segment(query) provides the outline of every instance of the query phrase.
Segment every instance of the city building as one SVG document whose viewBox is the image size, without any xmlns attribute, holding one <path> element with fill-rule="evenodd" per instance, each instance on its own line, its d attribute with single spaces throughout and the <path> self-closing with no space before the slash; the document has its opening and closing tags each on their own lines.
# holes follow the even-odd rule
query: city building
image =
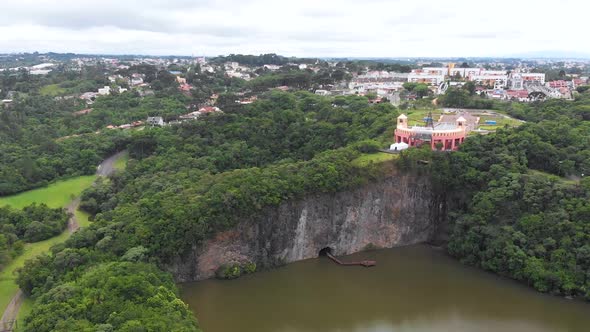
<svg viewBox="0 0 590 332">
<path fill-rule="evenodd" d="M 417 83 L 424 83 L 432 85 L 439 85 L 445 81 L 445 75 L 439 73 L 433 72 L 425 72 L 420 70 L 416 70 L 411 72 L 408 76 L 408 82 Z"/>
<path fill-rule="evenodd" d="M 504 74 L 490 73 L 485 71 L 479 74 L 472 74 L 468 77 L 470 81 L 472 81 L 478 84 L 492 87 L 496 88 L 502 88 L 506 86 L 508 81 L 508 75 Z"/>
<path fill-rule="evenodd" d="M 397 127 L 395 131 L 395 144 L 405 143 L 410 147 L 415 147 L 429 144 L 434 151 L 439 149 L 444 151 L 455 150 L 463 143 L 469 131 L 474 130 L 480 118 L 472 116 L 468 113 L 463 114 L 449 115 L 443 115 L 436 124 L 433 121 L 431 126 L 408 126 L 408 119 L 406 115 L 402 114 L 397 119 Z"/>
<path fill-rule="evenodd" d="M 554 81 L 551 81 L 547 83 L 550 88 L 554 88 L 556 89 L 563 88 L 568 88 L 568 82 L 563 80 L 558 80 Z"/>
<path fill-rule="evenodd" d="M 543 73 L 519 73 L 525 83 L 531 83 L 544 85 L 545 83 L 545 74 Z"/>
<path fill-rule="evenodd" d="M 523 90 L 524 88 L 524 81 L 521 75 L 517 73 L 511 75 L 510 84 L 511 91 L 512 90 Z"/>
<path fill-rule="evenodd" d="M 505 99 L 510 100 L 524 102 L 528 102 L 529 100 L 529 94 L 527 90 L 507 90 L 505 95 Z"/>
</svg>

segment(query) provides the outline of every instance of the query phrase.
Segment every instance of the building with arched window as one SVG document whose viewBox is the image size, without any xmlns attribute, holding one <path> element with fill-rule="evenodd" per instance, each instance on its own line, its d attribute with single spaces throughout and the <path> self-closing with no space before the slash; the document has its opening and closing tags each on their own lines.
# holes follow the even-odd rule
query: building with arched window
<svg viewBox="0 0 590 332">
<path fill-rule="evenodd" d="M 450 115 L 445 115 L 441 116 L 438 122 L 432 124 L 432 126 L 408 126 L 408 119 L 406 115 L 402 114 L 397 119 L 397 127 L 395 131 L 395 143 L 406 143 L 410 147 L 420 146 L 426 144 L 430 145 L 433 150 L 456 150 L 461 143 L 463 143 L 469 131 L 473 130 L 479 121 L 478 117 L 471 116 L 468 112 L 464 114 Z"/>
</svg>

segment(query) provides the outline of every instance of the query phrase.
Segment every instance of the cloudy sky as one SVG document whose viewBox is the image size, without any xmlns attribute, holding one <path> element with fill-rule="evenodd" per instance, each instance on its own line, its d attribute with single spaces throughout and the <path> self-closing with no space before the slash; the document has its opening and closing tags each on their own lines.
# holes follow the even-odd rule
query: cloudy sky
<svg viewBox="0 0 590 332">
<path fill-rule="evenodd" d="M 0 52 L 48 51 L 81 53 L 179 55 L 214 55 L 234 53 L 257 54 L 270 52 L 296 56 L 357 56 L 361 57 L 460 56 L 506 56 L 545 51 L 557 51 L 574 54 L 590 54 L 590 44 L 588 40 L 588 17 L 590 2 L 583 0 L 494 0 L 489 2 L 468 0 L 302 0 L 291 1 L 271 0 L 23 0 L 0 0 Z"/>
</svg>

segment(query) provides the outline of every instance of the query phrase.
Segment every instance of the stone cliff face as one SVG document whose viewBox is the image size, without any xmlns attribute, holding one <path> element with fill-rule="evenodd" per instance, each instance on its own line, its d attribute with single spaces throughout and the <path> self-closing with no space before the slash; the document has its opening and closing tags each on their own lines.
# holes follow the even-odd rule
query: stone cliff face
<svg viewBox="0 0 590 332">
<path fill-rule="evenodd" d="M 384 179 L 353 190 L 330 194 L 316 194 L 300 200 L 286 202 L 277 207 L 268 208 L 259 217 L 241 223 L 233 229 L 219 234 L 199 247 L 195 247 L 190 254 L 179 259 L 169 268 L 179 282 L 199 280 L 214 277 L 216 269 L 225 264 L 243 264 L 249 262 L 256 263 L 258 267 L 266 268 L 300 260 L 317 257 L 320 250 L 329 247 L 334 255 L 343 255 L 357 252 L 369 247 L 385 248 L 426 242 L 433 238 L 438 222 L 441 206 L 434 198 L 428 178 L 404 174 L 394 174 Z"/>
</svg>

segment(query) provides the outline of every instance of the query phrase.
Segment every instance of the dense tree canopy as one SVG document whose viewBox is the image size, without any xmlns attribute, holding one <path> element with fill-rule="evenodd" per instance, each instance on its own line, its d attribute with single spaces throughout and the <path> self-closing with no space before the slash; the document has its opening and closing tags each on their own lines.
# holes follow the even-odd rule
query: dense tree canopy
<svg viewBox="0 0 590 332">
<path fill-rule="evenodd" d="M 130 308 L 129 318 L 114 321 L 110 317 L 87 315 L 82 317 L 77 314 L 75 303 L 89 301 L 82 285 L 99 263 L 106 269 L 116 268 L 112 261 L 151 262 L 164 267 L 176 257 L 220 231 L 229 229 L 242 220 L 252 219 L 266 208 L 287 200 L 318 192 L 333 192 L 356 186 L 378 175 L 373 165 L 356 166 L 351 162 L 363 152 L 374 152 L 376 147 L 387 146 L 392 126 L 398 113 L 390 104 L 371 105 L 365 97 L 341 97 L 334 99 L 317 96 L 306 92 L 290 93 L 272 91 L 259 97 L 256 103 L 230 111 L 201 117 L 196 121 L 165 127 L 133 132 L 128 139 L 127 147 L 131 157 L 126 171 L 100 181 L 83 193 L 81 207 L 95 215 L 93 225 L 76 233 L 63 245 L 54 247 L 51 255 L 42 256 L 26 264 L 19 275 L 18 284 L 24 292 L 38 299 L 36 309 L 27 324 L 27 328 L 41 330 L 79 328 L 118 323 L 121 329 L 131 321 L 139 321 L 143 326 L 145 317 L 135 317 L 137 303 L 128 303 L 120 293 L 115 293 L 111 303 L 104 303 L 109 308 Z M 166 312 L 149 308 L 145 312 L 162 315 Z M 147 291 L 138 286 L 129 296 Z M 254 266 L 244 266 L 244 271 L 254 271 Z M 62 296 L 65 291 L 68 295 L 66 302 Z"/>
<path fill-rule="evenodd" d="M 412 165 L 411 160 L 431 158 L 431 173 L 440 193 L 445 196 L 450 210 L 449 217 L 452 227 L 448 248 L 450 253 L 467 263 L 526 282 L 540 291 L 563 295 L 584 297 L 590 299 L 590 196 L 590 122 L 584 119 L 590 98 L 583 96 L 574 102 L 554 101 L 526 107 L 512 105 L 513 111 L 530 122 L 518 128 L 501 130 L 492 135 L 470 137 L 457 153 L 439 154 L 417 150 L 406 152 L 403 165 Z"/>
<path fill-rule="evenodd" d="M 193 332 L 200 331 L 188 306 L 178 299 L 178 293 L 170 275 L 162 272 L 154 266 L 143 263 L 121 262 L 113 262 L 96 266 L 81 275 L 77 280 L 57 286 L 41 296 L 32 312 L 25 321 L 24 331 L 44 332 L 57 331 L 69 332 L 78 331 L 174 331 Z"/>
<path fill-rule="evenodd" d="M 378 166 L 372 164 L 360 166 L 352 162 L 362 154 L 390 144 L 397 111 L 391 104 L 370 105 L 366 97 L 354 96 L 327 98 L 304 91 L 292 93 L 267 90 L 285 83 L 296 89 L 306 89 L 319 84 L 330 84 L 336 71 L 320 69 L 317 73 L 293 68 L 266 73 L 248 82 L 202 73 L 198 68 L 187 71 L 187 80 L 200 87 L 193 94 L 194 99 L 208 98 L 211 92 L 221 92 L 219 99 L 225 112 L 201 116 L 198 120 L 171 126 L 119 133 L 94 131 L 109 123 L 118 124 L 157 114 L 171 119 L 185 110 L 192 98 L 176 93 L 171 80 L 163 78 L 160 91 L 150 98 L 128 93 L 97 99 L 93 112 L 82 118 L 65 115 L 77 109 L 75 104 L 52 107 L 49 99 L 26 99 L 24 115 L 6 112 L 11 124 L 0 128 L 6 140 L 0 144 L 1 152 L 9 157 L 0 161 L 0 188 L 5 193 L 18 191 L 59 177 L 91 172 L 102 156 L 126 147 L 131 158 L 125 171 L 100 181 L 83 193 L 81 207 L 92 214 L 93 224 L 74 234 L 66 243 L 53 247 L 51 253 L 27 262 L 17 278 L 22 291 L 36 299 L 35 307 L 24 328 L 30 331 L 118 330 L 123 331 L 194 331 L 198 328 L 186 306 L 180 300 L 169 275 L 161 272 L 177 257 L 221 231 L 227 230 L 244 220 L 253 220 L 267 208 L 314 193 L 340 191 L 381 177 Z M 585 95 L 572 102 L 554 101 L 526 106 L 508 103 L 487 105 L 485 100 L 471 95 L 469 89 L 450 89 L 440 100 L 443 105 L 463 107 L 496 107 L 529 122 L 519 128 L 503 128 L 493 135 L 470 137 L 457 153 L 442 153 L 419 148 L 403 152 L 398 165 L 402 171 L 430 174 L 437 195 L 445 199 L 450 223 L 449 252 L 463 261 L 523 281 L 545 292 L 590 297 L 590 227 L 590 184 L 584 174 L 590 174 L 590 128 L 588 116 L 590 98 Z M 259 100 L 247 106 L 236 103 L 236 86 L 254 91 Z M 235 266 L 229 266 L 221 275 L 233 278 Z M 245 58 L 239 61 L 275 61 Z M 36 139 L 32 132 L 39 132 L 44 139 Z M 244 267 L 249 273 L 257 267 Z M 84 134 L 64 139 L 69 134 Z M 430 158 L 431 163 L 416 163 Z"/>
<path fill-rule="evenodd" d="M 21 210 L 12 208 L 8 206 L 0 207 L 0 271 L 12 258 L 21 253 L 23 246 L 23 242 L 36 242 L 50 238 L 59 234 L 65 229 L 69 217 L 63 209 L 52 209 L 43 204 L 39 205 L 33 204 Z"/>
</svg>

